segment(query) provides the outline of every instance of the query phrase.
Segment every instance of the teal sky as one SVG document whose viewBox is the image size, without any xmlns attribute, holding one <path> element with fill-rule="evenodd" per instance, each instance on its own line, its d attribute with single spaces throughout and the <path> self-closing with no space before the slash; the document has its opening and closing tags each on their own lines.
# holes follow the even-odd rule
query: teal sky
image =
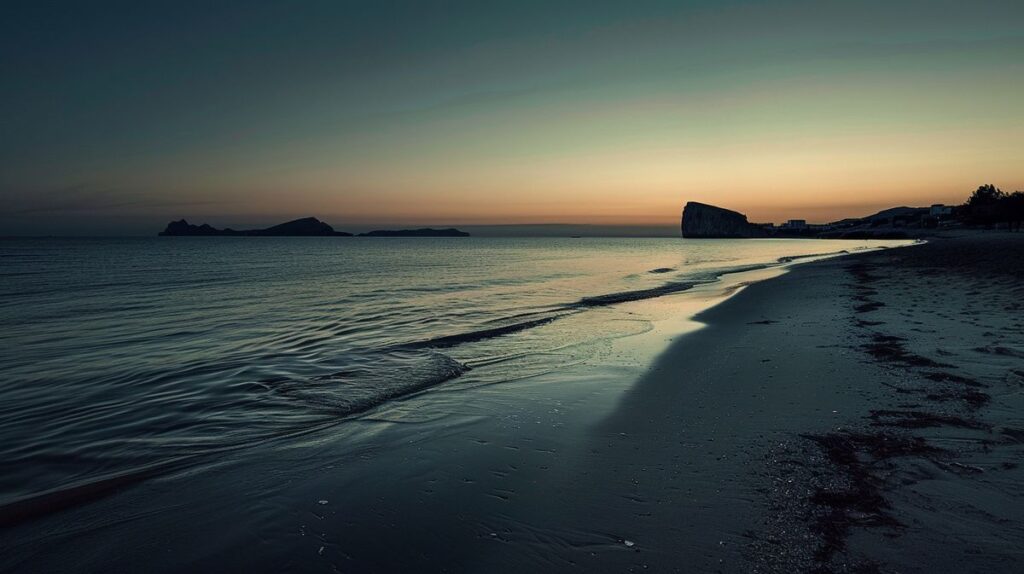
<svg viewBox="0 0 1024 574">
<path fill-rule="evenodd" d="M 1024 2 L 520 2 L 491 5 L 479 2 L 144 3 L 54 3 L 5 6 L 0 14 L 0 234 L 149 234 L 173 217 L 240 227 L 314 214 L 341 229 L 362 225 L 555 223 L 674 226 L 683 201 L 706 201 L 747 212 L 753 220 L 836 219 L 895 205 L 961 201 L 976 185 L 990 182 L 1008 190 L 1024 188 Z"/>
</svg>

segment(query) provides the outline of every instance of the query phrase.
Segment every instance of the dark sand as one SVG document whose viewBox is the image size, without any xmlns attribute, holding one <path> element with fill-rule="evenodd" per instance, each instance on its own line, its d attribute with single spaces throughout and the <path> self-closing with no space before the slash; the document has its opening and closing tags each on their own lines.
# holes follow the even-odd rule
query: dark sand
<svg viewBox="0 0 1024 574">
<path fill-rule="evenodd" d="M 1019 467 L 1024 451 L 1024 251 L 1024 235 L 980 234 L 933 238 L 927 245 L 848 258 L 805 268 L 809 272 L 830 269 L 832 284 L 845 272 L 847 293 L 835 304 L 838 315 L 835 329 L 845 340 L 832 354 L 860 361 L 856 386 L 868 404 L 847 412 L 827 429 L 809 430 L 771 450 L 767 460 L 773 486 L 768 492 L 768 517 L 749 551 L 759 571 L 1020 572 L 1024 566 L 1024 474 Z M 803 268 L 786 280 L 801 276 Z"/>
<path fill-rule="evenodd" d="M 0 532 L 0 571 L 92 571 L 533 572 L 537 571 L 774 572 L 1020 572 L 1024 559 L 1024 380 L 1024 235 L 975 234 L 912 247 L 802 264 L 780 277 L 754 284 L 699 317 L 706 328 L 677 337 L 649 368 L 617 362 L 616 345 L 665 343 L 661 331 L 614 342 L 603 359 L 559 374 L 556 384 L 527 380 L 452 392 L 441 389 L 409 398 L 296 442 L 232 453 L 201 468 L 143 483 L 96 502 Z"/>
</svg>

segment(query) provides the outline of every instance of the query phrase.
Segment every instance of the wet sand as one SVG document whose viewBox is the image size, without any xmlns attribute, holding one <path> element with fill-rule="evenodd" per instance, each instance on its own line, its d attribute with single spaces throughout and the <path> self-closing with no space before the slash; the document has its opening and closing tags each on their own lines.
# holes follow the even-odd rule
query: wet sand
<svg viewBox="0 0 1024 574">
<path fill-rule="evenodd" d="M 233 453 L 202 468 L 138 485 L 112 497 L 1 533 L 0 569 L 24 571 L 103 571 L 520 572 L 524 571 L 785 572 L 1014 572 L 1019 567 L 1024 529 L 1024 477 L 1018 463 L 1024 451 L 1024 242 L 1021 236 L 978 234 L 897 249 L 798 265 L 782 276 L 754 284 L 697 317 L 704 327 L 670 318 L 646 334 L 612 341 L 600 356 L 561 373 L 469 389 L 437 388 L 363 415 L 354 421 L 283 444 Z M 667 316 L 679 312 L 680 301 L 719 298 L 721 293 L 696 293 L 657 301 Z M 623 359 L 637 346 L 667 349 L 649 364 Z"/>
</svg>

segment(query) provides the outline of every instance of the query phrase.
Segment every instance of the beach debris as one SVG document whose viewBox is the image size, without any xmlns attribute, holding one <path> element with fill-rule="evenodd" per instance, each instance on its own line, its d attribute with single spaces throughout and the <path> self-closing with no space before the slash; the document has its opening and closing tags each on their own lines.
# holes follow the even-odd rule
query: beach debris
<svg viewBox="0 0 1024 574">
<path fill-rule="evenodd" d="M 329 501 L 325 499 L 321 499 L 317 501 L 319 505 L 325 505 L 329 504 Z"/>
<path fill-rule="evenodd" d="M 955 383 L 973 387 L 980 387 L 984 386 L 976 380 L 966 377 L 946 372 L 926 372 L 923 376 L 931 381 L 942 382 Z"/>
<path fill-rule="evenodd" d="M 1001 429 L 1001 433 L 1014 440 L 1014 441 L 1024 443 L 1024 429 L 1020 429 L 1009 427 L 1005 427 Z"/>
<path fill-rule="evenodd" d="M 915 429 L 944 426 L 980 430 L 990 430 L 990 425 L 974 420 L 970 420 L 957 416 L 918 411 L 882 409 L 884 410 L 871 410 L 868 418 L 872 419 L 872 426 L 888 426 Z"/>
<path fill-rule="evenodd" d="M 630 540 L 623 540 L 623 544 L 628 548 L 631 548 L 635 546 L 635 542 L 634 542 Z"/>
<path fill-rule="evenodd" d="M 317 553 L 322 556 L 324 554 L 325 548 L 324 546 L 320 546 Z"/>
<path fill-rule="evenodd" d="M 954 467 L 959 468 L 971 473 L 983 473 L 984 469 L 978 466 L 965 464 L 957 462 L 951 462 L 950 465 Z"/>
<path fill-rule="evenodd" d="M 908 366 L 940 368 L 955 368 L 955 366 L 944 363 L 937 362 L 929 358 L 911 352 L 906 349 L 903 338 L 876 333 L 872 337 L 872 343 L 866 344 L 862 347 L 865 351 L 877 360 L 883 362 L 898 363 Z"/>
</svg>

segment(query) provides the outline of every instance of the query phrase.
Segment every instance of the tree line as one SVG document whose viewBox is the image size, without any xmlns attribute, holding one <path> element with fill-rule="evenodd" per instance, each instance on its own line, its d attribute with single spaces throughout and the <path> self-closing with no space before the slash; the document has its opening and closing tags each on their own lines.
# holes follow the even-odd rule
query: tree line
<svg viewBox="0 0 1024 574">
<path fill-rule="evenodd" d="M 990 226 L 999 225 L 1005 223 L 1010 231 L 1020 230 L 1024 221 L 1024 191 L 1016 191 L 1012 193 L 1005 193 L 990 183 L 979 187 L 972 194 L 964 205 L 959 210 L 965 223 L 969 224 Z"/>
</svg>

